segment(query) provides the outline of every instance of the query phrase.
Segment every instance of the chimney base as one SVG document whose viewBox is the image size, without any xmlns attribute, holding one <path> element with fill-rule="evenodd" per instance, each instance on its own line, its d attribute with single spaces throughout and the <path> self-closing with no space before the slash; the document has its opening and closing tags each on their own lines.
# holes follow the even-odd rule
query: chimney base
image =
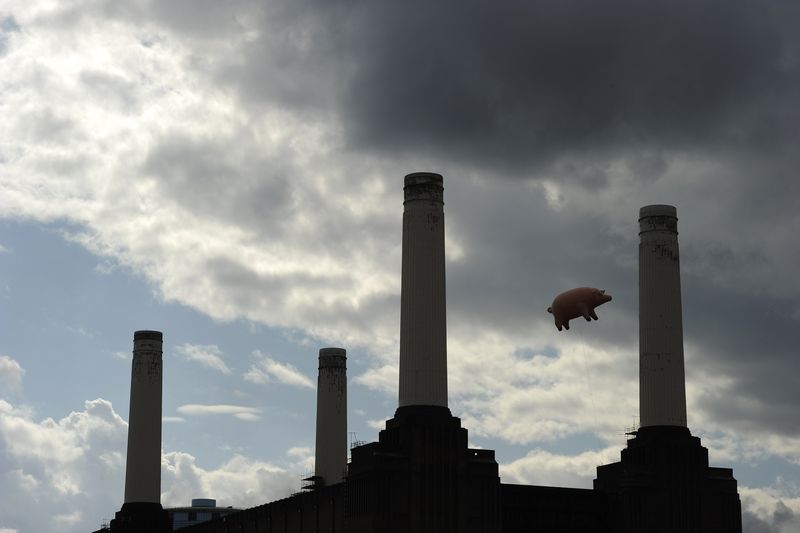
<svg viewBox="0 0 800 533">
<path fill-rule="evenodd" d="M 494 451 L 468 448 L 468 432 L 446 406 L 411 405 L 399 407 L 379 435 L 379 441 L 354 447 L 346 482 L 355 505 L 349 510 L 348 523 L 354 525 L 352 531 L 390 533 L 461 533 L 466 532 L 501 533 L 500 481 Z M 370 524 L 362 529 L 354 524 Z"/>
<path fill-rule="evenodd" d="M 609 514 L 609 528 L 616 533 L 638 533 L 644 531 L 655 533 L 694 532 L 710 532 L 741 533 L 741 506 L 737 490 L 737 483 L 731 469 L 710 467 L 708 461 L 708 452 L 698 437 L 692 435 L 686 426 L 664 426 L 640 427 L 621 452 L 621 461 L 597 467 L 594 490 L 607 494 Z"/>
<path fill-rule="evenodd" d="M 159 503 L 143 502 L 137 502 L 133 503 L 124 503 L 120 511 L 117 512 L 114 519 L 110 522 L 110 531 L 113 533 L 140 533 L 144 532 L 153 533 L 167 533 L 172 531 L 172 526 L 170 518 L 168 514 Z"/>
</svg>

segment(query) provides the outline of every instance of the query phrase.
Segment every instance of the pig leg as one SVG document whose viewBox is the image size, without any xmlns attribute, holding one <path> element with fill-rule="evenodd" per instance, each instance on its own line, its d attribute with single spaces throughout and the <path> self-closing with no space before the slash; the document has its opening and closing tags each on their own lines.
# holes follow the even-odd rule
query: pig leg
<svg viewBox="0 0 800 533">
<path fill-rule="evenodd" d="M 598 317 L 594 309 L 590 309 L 589 312 L 590 317 L 595 320 L 598 320 Z"/>
<path fill-rule="evenodd" d="M 586 303 L 582 302 L 577 305 L 577 308 L 581 315 L 582 316 L 584 317 L 586 321 L 591 321 L 590 311 Z"/>
<path fill-rule="evenodd" d="M 554 321 L 558 331 L 562 331 L 562 324 L 558 318 L 556 317 L 554 317 Z"/>
</svg>

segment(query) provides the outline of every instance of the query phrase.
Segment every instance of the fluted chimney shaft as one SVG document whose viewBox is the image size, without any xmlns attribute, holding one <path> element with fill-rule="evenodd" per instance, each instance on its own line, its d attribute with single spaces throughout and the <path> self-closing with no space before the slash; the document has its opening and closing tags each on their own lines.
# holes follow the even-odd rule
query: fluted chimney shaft
<svg viewBox="0 0 800 533">
<path fill-rule="evenodd" d="M 443 179 L 440 174 L 421 172 L 405 176 L 402 252 L 401 313 L 399 399 L 399 407 L 418 405 L 438 406 L 447 407 L 447 370 L 444 227 L 443 196 Z"/>
<path fill-rule="evenodd" d="M 317 394 L 317 414 L 315 464 L 315 475 L 322 477 L 324 484 L 329 485 L 342 481 L 347 464 L 347 391 L 346 368 L 346 350 L 341 348 L 324 348 L 319 350 L 319 368 Z"/>
<path fill-rule="evenodd" d="M 668 205 L 651 205 L 640 208 L 639 285 L 640 391 L 640 427 L 655 426 L 687 426 L 686 410 L 679 253 L 676 208 Z"/>
<path fill-rule="evenodd" d="M 160 503 L 161 433 L 162 411 L 162 333 L 158 331 L 145 331 L 135 331 L 132 366 L 125 488 L 125 503 Z"/>
</svg>

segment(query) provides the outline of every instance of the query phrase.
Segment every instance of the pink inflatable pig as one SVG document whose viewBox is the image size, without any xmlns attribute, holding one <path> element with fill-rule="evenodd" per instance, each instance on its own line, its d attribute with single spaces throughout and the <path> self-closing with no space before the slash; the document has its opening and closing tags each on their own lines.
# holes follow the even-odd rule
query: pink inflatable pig
<svg viewBox="0 0 800 533">
<path fill-rule="evenodd" d="M 588 321 L 595 320 L 599 320 L 594 310 L 594 308 L 613 299 L 610 295 L 605 294 L 605 290 L 587 287 L 580 287 L 562 293 L 557 296 L 547 311 L 553 314 L 556 326 L 560 332 L 564 326 L 569 331 L 569 320 L 575 318 L 582 316 Z"/>
</svg>

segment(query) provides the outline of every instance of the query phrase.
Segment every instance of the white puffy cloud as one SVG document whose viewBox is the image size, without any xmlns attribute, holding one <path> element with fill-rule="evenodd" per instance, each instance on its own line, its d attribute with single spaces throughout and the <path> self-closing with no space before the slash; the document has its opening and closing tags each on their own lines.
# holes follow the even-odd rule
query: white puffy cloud
<svg viewBox="0 0 800 533">
<path fill-rule="evenodd" d="M 371 419 L 366 421 L 367 426 L 368 426 L 377 431 L 381 431 L 385 428 L 386 422 L 384 419 Z"/>
<path fill-rule="evenodd" d="M 81 510 L 75 510 L 65 513 L 59 513 L 54 515 L 52 520 L 55 525 L 59 527 L 59 529 L 69 529 L 74 527 L 82 521 L 83 513 Z"/>
<path fill-rule="evenodd" d="M 287 455 L 291 457 L 296 458 L 304 459 L 309 456 L 312 452 L 311 448 L 304 446 L 296 446 L 287 450 Z"/>
<path fill-rule="evenodd" d="M 743 512 L 743 531 L 747 533 L 792 533 L 800 531 L 800 493 L 795 486 L 788 486 L 779 477 L 774 485 L 769 487 L 752 488 L 741 485 L 739 489 Z"/>
<path fill-rule="evenodd" d="M 186 404 L 178 407 L 177 410 L 181 414 L 194 416 L 199 415 L 214 415 L 218 414 L 231 415 L 238 419 L 251 422 L 260 420 L 261 409 L 251 407 L 225 404 L 208 405 L 198 404 Z"/>
<path fill-rule="evenodd" d="M 22 382 L 22 378 L 25 372 L 21 365 L 17 361 L 10 357 L 5 355 L 0 355 L 0 393 L 15 392 L 20 389 Z"/>
<path fill-rule="evenodd" d="M 222 358 L 223 354 L 217 345 L 200 345 L 185 343 L 175 347 L 176 353 L 186 360 L 197 362 L 203 366 L 216 370 L 224 374 L 231 374 L 231 370 Z"/>
<path fill-rule="evenodd" d="M 305 446 L 295 446 L 287 450 L 287 456 L 292 460 L 293 468 L 297 469 L 305 473 L 314 471 L 315 459 L 315 454 L 311 447 Z"/>
<path fill-rule="evenodd" d="M 298 489 L 298 475 L 267 462 L 253 460 L 237 454 L 215 469 L 205 469 L 198 466 L 195 457 L 186 452 L 167 452 L 162 458 L 162 476 L 165 489 L 162 493 L 162 505 L 175 507 L 188 505 L 192 498 L 203 497 L 215 498 L 220 506 L 250 507 L 287 496 Z"/>
<path fill-rule="evenodd" d="M 537 348 L 526 346 L 524 338 L 502 337 L 492 333 L 476 334 L 467 342 L 461 342 L 459 336 L 450 345 L 451 362 L 450 388 L 454 406 L 472 433 L 482 436 L 495 436 L 514 443 L 526 444 L 554 440 L 577 433 L 590 432 L 612 441 L 621 427 L 637 410 L 637 382 L 634 371 L 637 355 L 621 347 L 592 345 L 580 339 L 554 339 L 553 346 Z"/>
<path fill-rule="evenodd" d="M 0 504 L 0 513 L 5 525 L 24 531 L 60 530 L 65 531 L 86 531 L 96 527 L 101 519 L 113 511 L 120 498 L 112 496 L 121 494 L 124 471 L 124 452 L 127 425 L 106 400 L 98 399 L 85 402 L 84 410 L 73 412 L 58 421 L 48 418 L 37 420 L 31 410 L 0 401 L 0 484 L 5 497 Z M 64 509 L 70 511 L 62 513 L 35 513 L 30 511 L 35 508 Z"/>
<path fill-rule="evenodd" d="M 596 476 L 596 467 L 611 460 L 618 460 L 619 448 L 613 446 L 600 450 L 590 450 L 574 455 L 563 455 L 540 449 L 533 449 L 523 457 L 508 463 L 500 465 L 500 475 L 504 483 L 527 484 L 547 486 L 559 486 L 581 488 L 591 488 L 593 480 Z M 613 459 L 616 453 L 617 459 Z"/>
<path fill-rule="evenodd" d="M 396 394 L 399 381 L 399 366 L 396 360 L 394 363 L 384 364 L 380 366 L 370 368 L 355 377 L 354 381 L 371 389 L 384 392 L 388 395 Z"/>
<path fill-rule="evenodd" d="M 127 424 L 105 399 L 86 401 L 83 411 L 76 411 L 57 421 L 50 418 L 38 420 L 31 410 L 0 400 L 0 491 L 4 496 L 0 502 L 0 531 L 62 531 L 70 533 L 83 533 L 96 529 L 102 520 L 113 516 L 122 504 L 124 483 Z M 295 447 L 286 454 L 291 459 L 280 465 L 235 454 L 215 468 L 202 467 L 192 454 L 181 451 L 165 451 L 162 456 L 162 504 L 166 506 L 185 506 L 194 498 L 205 496 L 216 498 L 221 505 L 248 507 L 287 496 L 299 488 L 299 475 L 308 469 L 309 448 Z M 230 406 L 187 406 L 192 413 L 254 414 L 251 408 Z M 31 509 L 63 510 L 63 512 L 37 513 Z"/>
<path fill-rule="evenodd" d="M 253 383 L 262 384 L 275 380 L 281 383 L 292 386 L 304 388 L 314 388 L 314 383 L 291 364 L 278 362 L 257 350 L 252 353 L 255 361 L 244 375 L 244 379 Z"/>
</svg>

